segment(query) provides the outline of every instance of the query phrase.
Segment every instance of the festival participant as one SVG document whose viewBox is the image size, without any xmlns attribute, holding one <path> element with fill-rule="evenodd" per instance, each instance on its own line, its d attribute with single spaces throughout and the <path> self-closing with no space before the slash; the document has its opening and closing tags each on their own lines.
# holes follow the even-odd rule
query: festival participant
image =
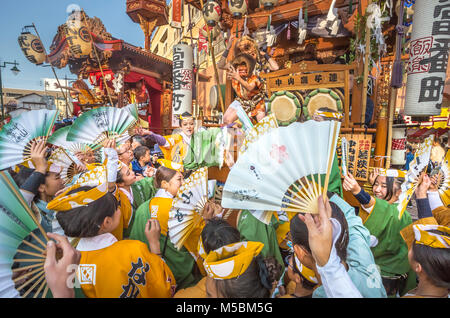
<svg viewBox="0 0 450 318">
<path fill-rule="evenodd" d="M 408 257 L 410 265 L 418 277 L 418 284 L 416 288 L 409 291 L 403 297 L 413 298 L 426 297 L 432 298 L 437 297 L 448 297 L 448 291 L 450 288 L 450 277 L 448 274 L 448 268 L 450 265 L 450 230 L 448 226 L 450 225 L 450 209 L 443 205 L 436 188 L 436 176 L 430 178 L 425 174 L 415 192 L 418 214 L 418 220 L 401 231 L 402 236 L 408 246 L 409 252 Z"/>
<path fill-rule="evenodd" d="M 444 158 L 446 153 L 444 148 L 441 143 L 440 139 L 435 134 L 434 138 L 430 156 L 430 164 L 431 162 L 433 168 L 437 166 L 441 163 Z"/>
<path fill-rule="evenodd" d="M 319 196 L 318 203 L 319 215 L 314 217 L 310 214 L 299 214 L 298 218 L 302 221 L 297 224 L 296 230 L 303 229 L 302 231 L 296 231 L 293 236 L 300 245 L 294 245 L 294 252 L 289 259 L 289 263 L 288 276 L 294 281 L 296 286 L 294 291 L 284 297 L 297 298 L 308 298 L 312 297 L 314 288 L 321 284 L 323 287 L 328 298 L 362 298 L 361 294 L 353 283 L 347 270 L 348 266 L 345 262 L 347 253 L 345 250 L 348 238 L 348 231 L 344 215 L 339 213 L 336 208 L 333 210 L 328 200 L 324 201 L 322 196 Z M 297 254 L 302 255 L 304 262 L 312 260 L 304 257 L 305 249 L 301 246 L 307 246 L 315 263 L 315 267 L 318 275 L 299 260 Z M 306 232 L 304 229 L 302 222 L 306 225 Z M 306 235 L 308 242 L 305 242 Z"/>
<path fill-rule="evenodd" d="M 412 226 L 413 234 L 412 239 L 407 242 L 410 247 L 408 256 L 411 267 L 417 275 L 418 279 L 418 284 L 416 288 L 411 290 L 402 297 L 411 298 L 449 298 L 450 282 L 450 273 L 448 269 L 450 268 L 450 228 L 442 225 L 434 224 L 416 224 Z"/>
<path fill-rule="evenodd" d="M 136 239 L 148 244 L 147 238 L 145 235 L 145 227 L 149 220 L 154 219 L 158 220 L 161 228 L 160 243 L 162 247 L 162 256 L 175 276 L 177 282 L 178 288 L 185 288 L 195 285 L 202 277 L 202 272 L 203 268 L 199 257 L 194 258 L 195 253 L 197 253 L 198 237 L 193 232 L 179 251 L 168 238 L 168 221 L 173 199 L 176 195 L 183 182 L 183 176 L 181 172 L 167 168 L 162 166 L 157 170 L 154 178 L 157 191 L 154 197 L 150 200 L 145 202 L 138 208 L 130 235 L 130 239 Z"/>
<path fill-rule="evenodd" d="M 274 258 L 264 258 L 260 254 L 264 244 L 260 242 L 245 241 L 236 243 L 228 244 L 209 253 L 204 262 L 205 269 L 208 275 L 206 279 L 206 293 L 208 298 L 268 298 L 275 287 L 282 271 L 280 266 Z"/>
<path fill-rule="evenodd" d="M 227 79 L 231 80 L 233 88 L 237 96 L 235 100 L 227 109 L 223 117 L 224 124 L 230 124 L 237 120 L 239 108 L 242 107 L 245 112 L 252 119 L 259 121 L 266 116 L 265 101 L 265 92 L 262 83 L 254 71 L 256 61 L 253 57 L 247 54 L 241 53 L 234 58 L 227 72 Z"/>
<path fill-rule="evenodd" d="M 131 144 L 128 142 L 121 144 L 118 148 L 118 155 L 119 160 L 126 165 L 128 165 L 132 170 L 132 166 L 131 162 L 133 161 L 134 157 L 134 156 Z"/>
<path fill-rule="evenodd" d="M 53 233 L 47 233 L 47 236 L 51 239 L 47 242 L 45 263 L 44 264 L 45 278 L 54 299 L 55 298 L 83 298 L 84 295 L 80 288 L 71 288 L 68 283 L 69 281 L 73 281 L 73 273 L 70 267 L 80 264 L 81 253 L 74 248 L 68 241 L 67 237 Z M 57 250 L 63 255 L 56 258 Z"/>
<path fill-rule="evenodd" d="M 135 149 L 134 150 L 134 158 L 135 158 L 132 162 L 132 170 L 133 170 L 135 174 L 143 176 L 148 174 L 150 170 L 147 168 L 151 168 L 151 161 L 150 150 L 148 147 L 144 146 L 140 146 Z M 148 175 L 150 177 L 154 175 Z"/>
<path fill-rule="evenodd" d="M 145 129 L 137 129 L 137 134 L 144 136 L 148 136 L 152 141 L 157 143 L 166 160 L 179 164 L 183 164 L 186 170 L 194 170 L 206 166 L 220 166 L 224 158 L 221 158 L 219 146 L 216 142 L 217 138 L 221 132 L 221 128 L 211 128 L 197 132 L 194 131 L 195 124 L 194 119 L 190 113 L 185 112 L 180 116 L 179 121 L 181 131 L 178 130 L 171 135 L 165 136 L 161 136 L 155 133 Z"/>
<path fill-rule="evenodd" d="M 159 232 L 159 226 L 156 220 L 152 221 L 146 228 L 145 233 L 149 242 L 150 250 L 142 242 L 131 240 L 125 240 L 119 241 L 111 232 L 120 227 L 121 215 L 120 203 L 108 189 L 108 184 L 104 183 L 94 187 L 75 185 L 49 203 L 49 208 L 53 209 L 58 212 L 56 216 L 63 229 L 68 236 L 81 238 L 76 248 L 81 252 L 80 265 L 78 269 L 78 277 L 84 294 L 90 298 L 147 298 L 172 297 L 175 287 L 175 280 L 169 268 L 160 257 Z"/>
<path fill-rule="evenodd" d="M 146 145 L 145 140 L 145 138 L 141 136 L 137 135 L 134 135 L 132 139 L 131 149 L 134 151 L 137 147 L 141 146 L 145 146 Z"/>
<path fill-rule="evenodd" d="M 236 227 L 241 235 L 242 239 L 249 241 L 256 241 L 264 244 L 261 254 L 264 257 L 274 257 L 284 270 L 284 265 L 283 258 L 281 254 L 277 232 L 278 227 L 282 224 L 285 223 L 289 224 L 289 220 L 285 217 L 282 221 L 276 212 L 271 219 L 270 224 L 266 224 L 257 219 L 250 210 L 240 210 L 236 219 Z"/>
<path fill-rule="evenodd" d="M 51 164 L 50 167 L 45 157 L 48 147 L 45 146 L 45 142 L 32 142 L 30 156 L 35 168 L 35 170 L 22 166 L 18 174 L 14 174 L 14 179 L 21 191 L 28 204 L 36 210 L 39 211 L 38 216 L 43 227 L 46 231 L 53 232 L 63 233 L 58 223 L 54 218 L 54 211 L 47 209 L 47 203 L 53 199 L 56 193 L 64 188 L 64 183 L 60 175 L 61 167 Z"/>
<path fill-rule="evenodd" d="M 139 180 L 131 169 L 126 165 L 120 162 L 119 163 L 116 182 L 119 189 L 119 199 L 121 203 L 121 209 L 129 212 L 124 214 L 131 214 L 128 225 L 123 234 L 125 238 L 128 238 L 134 223 L 135 214 L 139 206 L 147 200 L 153 197 L 156 191 L 154 184 L 154 179 L 151 177 L 144 177 Z"/>
<path fill-rule="evenodd" d="M 340 230 L 340 234 L 334 244 L 337 255 L 342 263 L 345 267 L 352 282 L 363 298 L 374 298 L 386 297 L 386 293 L 382 283 L 381 277 L 376 267 L 372 253 L 369 246 L 369 241 L 370 233 L 362 224 L 361 220 L 354 212 L 354 208 L 337 195 L 329 192 L 330 199 L 331 215 L 339 224 Z M 317 263 L 313 253 L 312 241 L 310 241 L 308 227 L 304 217 L 294 217 L 290 223 L 290 229 L 294 254 L 294 260 L 301 274 L 301 278 L 317 285 L 312 294 L 313 298 L 323 298 L 328 296 L 330 292 L 334 295 L 339 289 L 343 290 L 349 286 L 347 281 L 342 281 L 342 286 L 325 286 L 321 284 L 321 275 L 319 266 L 323 266 L 326 262 Z M 328 289 L 333 288 L 334 292 Z"/>
<path fill-rule="evenodd" d="M 199 254 L 204 260 L 210 252 L 226 245 L 239 242 L 241 240 L 239 231 L 223 220 L 219 218 L 211 218 L 206 224 L 202 231 L 199 241 Z M 206 298 L 206 277 L 204 277 L 194 286 L 179 290 L 174 296 L 174 298 Z"/>
<path fill-rule="evenodd" d="M 404 169 L 407 171 L 409 170 L 409 166 L 412 161 L 413 161 L 414 157 L 413 149 L 411 145 L 407 144 L 409 145 L 406 145 L 406 161 Z"/>
<path fill-rule="evenodd" d="M 396 178 L 380 176 L 376 176 L 373 188 L 375 198 L 371 196 L 362 189 L 352 175 L 348 174 L 344 178 L 343 186 L 345 190 L 351 192 L 360 203 L 362 208 L 359 214 L 365 227 L 369 230 L 372 236 L 371 248 L 377 265 L 380 266 L 381 273 L 388 296 L 394 297 L 398 294 L 402 295 L 408 290 L 415 286 L 415 276 L 409 265 L 407 256 L 408 252 L 407 247 L 400 234 L 401 230 L 413 222 L 409 213 L 406 210 L 399 221 L 396 201 L 401 193 L 401 178 Z"/>
</svg>

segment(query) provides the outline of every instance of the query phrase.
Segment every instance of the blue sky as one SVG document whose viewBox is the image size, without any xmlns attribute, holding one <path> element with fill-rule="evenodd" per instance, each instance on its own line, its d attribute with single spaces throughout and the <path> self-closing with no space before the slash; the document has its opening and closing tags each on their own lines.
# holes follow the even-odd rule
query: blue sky
<svg viewBox="0 0 450 318">
<path fill-rule="evenodd" d="M 15 77 L 10 70 L 13 65 L 7 65 L 2 71 L 3 88 L 18 88 L 44 90 L 40 83 L 41 78 L 54 78 L 51 68 L 34 65 L 25 58 L 18 44 L 17 39 L 25 25 L 35 24 L 45 46 L 48 51 L 58 26 L 65 22 L 68 15 L 67 8 L 71 5 L 79 5 L 91 17 L 95 16 L 101 19 L 108 32 L 115 37 L 137 46 L 144 47 L 144 35 L 139 25 L 133 22 L 126 13 L 126 0 L 22 0 L 18 1 L 0 1 L 0 62 L 3 66 L 3 61 L 14 62 L 15 59 L 19 64 L 18 68 L 22 71 Z M 55 69 L 58 77 L 62 79 L 65 75 L 73 80 L 77 75 L 70 73 L 69 67 L 62 69 Z"/>
</svg>

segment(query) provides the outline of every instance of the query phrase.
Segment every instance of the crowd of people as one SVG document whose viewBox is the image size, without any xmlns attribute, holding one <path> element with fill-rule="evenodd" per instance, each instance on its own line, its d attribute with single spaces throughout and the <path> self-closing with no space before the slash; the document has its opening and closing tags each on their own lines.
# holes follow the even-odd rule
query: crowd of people
<svg viewBox="0 0 450 318">
<path fill-rule="evenodd" d="M 118 147 L 114 139 L 103 141 L 104 162 L 92 150 L 77 154 L 80 164 L 77 168 L 77 174 L 70 183 L 64 183 L 57 168 L 48 162 L 49 146 L 44 142 L 34 142 L 31 148 L 31 158 L 34 168 L 22 166 L 10 172 L 27 202 L 33 208 L 49 238 L 45 262 L 45 277 L 54 297 L 122 297 L 228 298 L 389 297 L 448 297 L 450 285 L 450 209 L 442 201 L 438 193 L 439 176 L 426 171 L 422 173 L 414 197 L 418 213 L 416 220 L 406 210 L 400 219 L 397 204 L 401 192 L 402 178 L 386 176 L 376 169 L 370 174 L 371 195 L 350 175 L 331 174 L 329 192 L 318 198 L 318 214 L 289 213 L 285 216 L 275 213 L 268 225 L 254 217 L 255 211 L 244 210 L 234 211 L 222 208 L 219 200 L 209 199 L 201 212 L 202 220 L 180 249 L 170 239 L 168 222 L 174 198 L 192 171 L 175 158 L 173 150 L 178 147 L 177 154 L 184 158 L 194 135 L 194 118 L 187 113 L 179 119 L 181 130 L 177 135 L 161 136 L 146 129 L 137 128 L 133 137 Z M 74 286 L 66 284 L 71 273 L 65 269 L 72 264 L 78 265 Z M 353 206 L 343 198 L 342 189 L 352 194 L 359 204 Z"/>
</svg>

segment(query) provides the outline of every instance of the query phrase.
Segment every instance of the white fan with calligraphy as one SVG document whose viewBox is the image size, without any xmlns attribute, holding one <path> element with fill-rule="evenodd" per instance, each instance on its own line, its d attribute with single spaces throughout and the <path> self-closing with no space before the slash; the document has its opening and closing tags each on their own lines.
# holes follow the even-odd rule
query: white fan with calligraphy
<svg viewBox="0 0 450 318">
<path fill-rule="evenodd" d="M 195 171 L 188 177 L 180 188 L 176 196 L 173 201 L 172 207 L 169 213 L 168 227 L 170 240 L 175 245 L 177 249 L 180 249 L 193 231 L 204 225 L 203 219 L 201 213 L 208 199 L 208 169 L 206 166 Z"/>
<path fill-rule="evenodd" d="M 247 150 L 239 157 L 229 174 L 223 190 L 222 207 L 232 209 L 243 209 L 263 211 L 279 211 L 303 213 L 318 213 L 317 198 L 328 190 L 328 183 L 334 157 L 340 127 L 340 123 L 335 121 L 328 121 L 318 122 L 312 120 L 302 123 L 295 122 L 286 127 L 281 127 L 273 129 L 248 146 Z"/>
<path fill-rule="evenodd" d="M 412 197 L 418 185 L 419 178 L 421 173 L 428 165 L 430 158 L 434 135 L 429 135 L 419 147 L 415 154 L 414 160 L 410 164 L 408 172 L 406 173 L 405 180 L 401 186 L 401 193 L 398 200 L 399 204 L 397 205 L 397 209 L 399 213 L 398 218 L 401 219 L 409 201 Z"/>
</svg>

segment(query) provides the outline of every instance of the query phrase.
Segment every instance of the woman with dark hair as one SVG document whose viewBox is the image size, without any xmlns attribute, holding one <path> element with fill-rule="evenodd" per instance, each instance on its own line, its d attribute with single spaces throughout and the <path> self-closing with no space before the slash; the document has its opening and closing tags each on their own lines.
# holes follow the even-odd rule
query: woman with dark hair
<svg viewBox="0 0 450 318">
<path fill-rule="evenodd" d="M 160 243 L 162 247 L 162 256 L 172 271 L 177 281 L 177 288 L 185 288 L 195 285 L 202 277 L 203 265 L 200 259 L 197 255 L 198 238 L 194 239 L 196 233 L 192 233 L 190 237 L 185 242 L 183 246 L 178 250 L 168 237 L 168 227 L 169 213 L 172 207 L 173 200 L 177 193 L 183 182 L 183 176 L 181 172 L 163 166 L 157 169 L 154 179 L 155 186 L 158 190 L 153 198 L 143 203 L 136 212 L 133 226 L 130 235 L 130 239 L 136 239 L 148 244 L 147 238 L 145 235 L 145 229 L 148 223 L 152 219 L 158 219 L 161 228 Z"/>
<path fill-rule="evenodd" d="M 239 242 L 241 240 L 239 231 L 228 223 L 220 218 L 212 218 L 206 222 L 206 224 L 202 231 L 199 241 L 199 245 L 198 249 L 200 257 L 204 260 L 210 252 L 226 245 Z M 180 290 L 174 295 L 174 298 L 206 298 L 206 277 L 204 277 L 194 286 Z"/>
<path fill-rule="evenodd" d="M 56 217 L 67 235 L 81 238 L 76 249 L 81 252 L 80 264 L 78 268 L 77 277 L 85 296 L 92 298 L 147 298 L 172 297 L 175 287 L 175 280 L 168 266 L 160 257 L 159 233 L 160 229 L 157 220 L 153 221 L 146 227 L 145 234 L 150 244 L 150 251 L 142 242 L 131 240 L 124 240 L 118 241 L 115 236 L 111 234 L 120 224 L 121 216 L 120 202 L 108 189 L 108 183 L 103 183 L 96 187 L 74 185 L 48 204 L 48 208 L 58 211 Z"/>
<path fill-rule="evenodd" d="M 402 178 L 396 178 L 378 175 L 375 179 L 373 190 L 375 197 L 371 196 L 362 189 L 352 175 L 348 174 L 344 179 L 343 186 L 346 191 L 350 191 L 361 204 L 361 209 L 359 214 L 365 227 L 369 230 L 372 236 L 371 247 L 376 263 L 380 268 L 383 281 L 388 296 L 395 297 L 399 294 L 402 295 L 407 291 L 415 286 L 416 281 L 414 272 L 410 268 L 407 256 L 408 252 L 407 247 L 400 234 L 401 230 L 413 222 L 409 213 L 405 211 L 400 219 L 396 201 L 401 193 L 401 187 Z"/>
<path fill-rule="evenodd" d="M 206 293 L 208 298 L 269 298 L 273 289 L 281 275 L 281 265 L 273 258 L 263 258 L 260 254 L 263 244 L 259 242 L 245 241 L 226 245 L 209 253 L 204 262 L 208 276 L 206 279 Z"/>
<path fill-rule="evenodd" d="M 337 195 L 329 192 L 329 205 L 326 209 L 327 217 L 321 216 L 322 221 L 331 219 L 327 226 L 333 228 L 333 238 L 331 242 L 331 235 L 327 244 L 313 239 L 317 231 L 313 232 L 310 229 L 313 222 L 310 215 L 295 217 L 291 220 L 290 232 L 294 251 L 292 264 L 296 266 L 302 280 L 306 280 L 317 286 L 312 293 L 312 297 L 377 297 L 387 297 L 368 244 L 370 235 L 366 228 L 361 224 L 361 219 L 354 214 L 354 208 Z M 330 244 L 328 252 L 329 257 L 317 257 L 317 248 Z M 324 209 L 323 202 L 319 202 L 319 208 Z"/>
<path fill-rule="evenodd" d="M 64 184 L 60 175 L 61 167 L 51 164 L 49 165 L 45 157 L 48 147 L 45 146 L 45 141 L 31 143 L 31 161 L 35 169 L 20 166 L 18 173 L 13 174 L 13 178 L 27 202 L 37 214 L 37 216 L 45 230 L 49 232 L 56 232 L 60 234 L 64 234 L 54 217 L 54 211 L 47 209 L 47 203 L 52 200 L 57 192 L 64 188 Z"/>
</svg>

